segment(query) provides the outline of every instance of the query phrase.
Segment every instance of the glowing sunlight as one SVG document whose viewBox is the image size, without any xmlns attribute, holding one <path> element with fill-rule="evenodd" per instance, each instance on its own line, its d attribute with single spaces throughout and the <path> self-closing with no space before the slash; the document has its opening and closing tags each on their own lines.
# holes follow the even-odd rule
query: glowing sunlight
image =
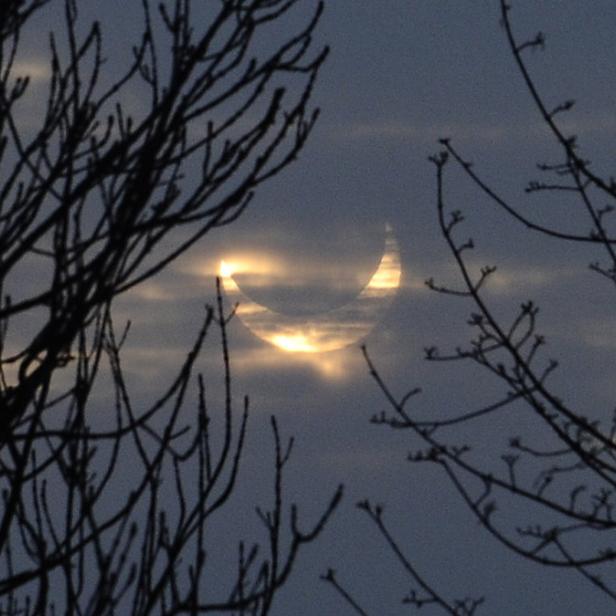
<svg viewBox="0 0 616 616">
<path fill-rule="evenodd" d="M 254 335 L 280 349 L 290 353 L 325 353 L 342 349 L 361 340 L 374 328 L 393 299 L 400 285 L 401 269 L 399 248 L 391 227 L 387 224 L 384 253 L 375 272 L 368 283 L 355 298 L 343 306 L 315 315 L 301 316 L 287 315 L 276 312 L 252 300 L 240 288 L 232 276 L 238 272 L 252 273 L 256 271 L 263 272 L 268 266 L 260 259 L 238 261 L 234 260 L 221 260 L 219 271 L 227 297 L 231 303 L 238 304 L 237 315 L 242 322 Z"/>
</svg>

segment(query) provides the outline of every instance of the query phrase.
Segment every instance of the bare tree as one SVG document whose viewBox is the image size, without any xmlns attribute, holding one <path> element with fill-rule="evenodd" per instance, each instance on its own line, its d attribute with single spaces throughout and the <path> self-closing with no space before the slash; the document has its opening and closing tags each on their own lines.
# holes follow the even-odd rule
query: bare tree
<svg viewBox="0 0 616 616">
<path fill-rule="evenodd" d="M 0 527 L 0 609 L 3 614 L 190 614 L 220 612 L 267 614 L 278 588 L 287 580 L 301 547 L 317 537 L 341 497 L 338 490 L 309 531 L 302 531 L 295 506 L 290 506 L 287 532 L 282 473 L 290 453 L 274 419 L 274 499 L 271 511 L 258 511 L 265 529 L 267 552 L 262 556 L 257 545 L 239 545 L 237 574 L 224 587 L 205 584 L 213 568 L 206 548 L 211 517 L 229 504 L 241 463 L 249 400 L 236 418 L 229 366 L 225 315 L 219 289 L 217 305 L 206 310 L 193 346 L 169 385 L 148 408 L 135 407 L 122 365 L 121 352 L 129 326 L 116 333 L 112 317 L 113 298 L 156 274 L 208 232 L 235 220 L 248 205 L 258 185 L 279 173 L 298 156 L 316 120 L 318 111 L 309 109 L 309 96 L 328 50 L 311 54 L 311 39 L 323 6 L 319 3 L 300 30 L 289 34 L 287 16 L 300 9 L 298 0 L 221 0 L 207 4 L 207 14 L 189 0 L 162 2 L 154 10 L 148 0 L 142 0 L 143 31 L 128 65 L 114 75 L 106 66 L 102 24 L 94 22 L 83 29 L 77 0 L 8 0 L 0 5 L 0 289 L 0 482 L 3 488 Z M 64 32 L 51 32 L 46 104 L 35 131 L 19 119 L 31 82 L 19 63 L 25 31 L 52 9 L 64 14 Z M 225 399 L 219 440 L 213 437 L 203 377 L 193 377 L 195 362 L 212 327 L 220 330 Z M 103 419 L 92 415 L 91 394 L 102 369 L 112 384 L 115 401 Z M 145 109 L 129 114 L 124 99 L 135 87 L 147 92 Z M 260 37 L 279 22 L 286 30 L 267 46 Z M 190 409 L 193 429 L 183 428 L 182 409 Z M 36 286 L 24 284 L 24 272 L 35 273 Z M 130 487 L 117 479 L 130 467 Z M 191 401 L 191 383 L 198 385 Z M 163 242 L 174 231 L 174 242 Z"/>
<path fill-rule="evenodd" d="M 425 284 L 437 294 L 470 304 L 470 339 L 446 351 L 434 346 L 425 349 L 425 359 L 436 364 L 461 363 L 488 374 L 501 388 L 501 397 L 489 403 L 459 410 L 452 396 L 450 415 L 423 418 L 415 387 L 401 395 L 393 391 L 367 352 L 365 356 L 371 374 L 392 410 L 374 416 L 371 423 L 413 433 L 415 446 L 408 459 L 414 464 L 426 463 L 438 466 L 485 530 L 508 550 L 543 567 L 573 570 L 609 599 L 616 600 L 612 566 L 615 559 L 616 420 L 612 411 L 583 406 L 558 391 L 563 385 L 555 380 L 559 363 L 545 356 L 546 336 L 541 333 L 538 305 L 525 300 L 507 315 L 487 292 L 497 268 L 490 264 L 477 269 L 470 257 L 476 242 L 464 233 L 464 215 L 458 207 L 449 208 L 445 194 L 446 173 L 454 164 L 508 221 L 512 219 L 532 232 L 560 243 L 586 246 L 598 255 L 589 265 L 597 283 L 616 284 L 616 238 L 612 213 L 616 204 L 616 182 L 598 172 L 581 152 L 576 135 L 568 133 L 562 119 L 573 106 L 573 100 L 549 106 L 528 65 L 528 53 L 545 47 L 545 35 L 541 32 L 526 39 L 517 39 L 512 22 L 512 10 L 506 0 L 500 0 L 502 26 L 513 58 L 542 121 L 556 141 L 561 157 L 554 162 L 539 162 L 537 167 L 543 178 L 528 182 L 526 193 L 533 196 L 568 197 L 573 221 L 579 212 L 584 218 L 583 230 L 572 231 L 546 213 L 534 218 L 493 188 L 449 138 L 441 139 L 442 151 L 429 158 L 436 171 L 436 207 L 440 231 L 459 273 L 459 286 L 444 285 L 430 278 Z M 382 506 L 364 500 L 358 507 L 370 518 L 415 587 L 402 601 L 417 608 L 430 604 L 447 614 L 468 615 L 478 612 L 484 598 L 451 598 L 438 582 L 423 576 L 421 563 L 414 563 L 386 520 Z M 357 598 L 342 585 L 332 570 L 323 577 L 357 614 L 366 614 Z M 509 418 L 524 415 L 528 428 L 524 436 L 507 433 Z M 580 305 L 581 299 L 570 286 L 558 301 Z M 491 444 L 506 442 L 505 450 L 482 447 L 489 432 Z M 576 381 L 577 373 L 565 378 Z"/>
</svg>

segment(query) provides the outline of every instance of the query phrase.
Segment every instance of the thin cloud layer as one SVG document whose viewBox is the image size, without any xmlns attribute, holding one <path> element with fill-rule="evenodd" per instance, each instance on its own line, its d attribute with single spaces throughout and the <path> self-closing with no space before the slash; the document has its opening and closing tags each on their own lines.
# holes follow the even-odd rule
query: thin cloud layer
<svg viewBox="0 0 616 616">
<path fill-rule="evenodd" d="M 441 124 L 414 124 L 404 120 L 386 119 L 373 122 L 357 123 L 335 128 L 331 132 L 337 140 L 346 140 L 353 141 L 372 140 L 414 142 L 433 144 L 441 138 L 447 137 L 459 142 L 478 143 L 485 145 L 497 145 L 525 140 L 544 140 L 549 133 L 548 128 L 534 116 L 524 121 L 518 121 L 500 125 L 496 124 L 471 122 L 460 124 L 446 122 Z M 602 115 L 591 117 L 570 115 L 562 118 L 558 125 L 564 133 L 578 136 L 609 135 L 616 133 L 616 119 L 610 115 Z"/>
<path fill-rule="evenodd" d="M 344 305 L 317 315 L 289 316 L 278 313 L 249 299 L 240 289 L 233 276 L 242 263 L 222 261 L 220 271 L 226 294 L 230 301 L 238 304 L 237 316 L 255 335 L 267 342 L 285 351 L 296 353 L 322 353 L 340 349 L 363 339 L 376 324 L 395 296 L 400 283 L 401 271 L 399 248 L 391 230 L 388 226 L 385 251 L 377 268 L 367 285 L 363 288 L 356 298 Z M 254 268 L 261 267 L 259 261 Z M 244 265 L 249 268 L 250 263 Z"/>
<path fill-rule="evenodd" d="M 51 69 L 49 61 L 36 58 L 30 59 L 19 59 L 13 64 L 12 71 L 12 75 L 15 77 L 28 78 L 31 85 L 39 85 L 43 82 L 48 81 L 51 77 Z"/>
</svg>

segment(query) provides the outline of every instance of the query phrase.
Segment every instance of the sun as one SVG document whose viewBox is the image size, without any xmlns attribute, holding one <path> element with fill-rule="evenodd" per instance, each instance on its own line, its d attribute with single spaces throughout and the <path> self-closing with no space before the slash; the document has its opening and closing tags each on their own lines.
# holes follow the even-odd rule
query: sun
<svg viewBox="0 0 616 616">
<path fill-rule="evenodd" d="M 254 335 L 284 351 L 292 353 L 322 353 L 339 350 L 358 342 L 370 333 L 395 296 L 400 285 L 401 273 L 400 251 L 391 226 L 386 224 L 385 248 L 378 266 L 368 283 L 354 300 L 336 309 L 309 316 L 294 316 L 278 313 L 250 299 L 239 287 L 233 276 L 238 270 L 230 261 L 221 260 L 219 270 L 226 295 L 231 302 L 238 305 L 237 315 L 240 320 Z M 239 271 L 249 270 L 248 264 L 243 263 Z M 254 267 L 261 267 L 263 263 L 257 262 Z"/>
</svg>

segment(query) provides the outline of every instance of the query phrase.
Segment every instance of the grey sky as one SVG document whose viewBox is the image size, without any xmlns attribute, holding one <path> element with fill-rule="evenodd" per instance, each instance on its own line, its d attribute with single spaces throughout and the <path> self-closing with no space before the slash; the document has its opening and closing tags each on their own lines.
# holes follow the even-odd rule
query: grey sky
<svg viewBox="0 0 616 616">
<path fill-rule="evenodd" d="M 437 138 L 449 135 L 494 185 L 511 199 L 524 200 L 525 181 L 536 176 L 534 163 L 557 153 L 525 91 L 506 46 L 495 2 L 329 2 L 318 35 L 333 48 L 313 98 L 322 109 L 319 125 L 297 164 L 265 187 L 240 222 L 198 246 L 183 262 L 214 261 L 240 248 L 273 252 L 292 268 L 293 264 L 342 265 L 352 278 L 340 281 L 338 293 L 325 274 L 321 296 L 313 291 L 319 280 L 304 280 L 311 288 L 304 294 L 293 285 L 242 286 L 258 300 L 277 309 L 290 311 L 307 298 L 328 309 L 361 290 L 380 255 L 383 223 L 390 220 L 402 245 L 403 285 L 394 306 L 366 340 L 371 353 L 396 392 L 418 384 L 425 389 L 416 411 L 425 416 L 443 415 L 495 400 L 500 390 L 485 375 L 424 364 L 422 348 L 436 342 L 446 347 L 465 341 L 466 307 L 424 291 L 423 280 L 429 276 L 452 282 L 453 270 L 435 221 L 434 172 L 426 157 L 438 149 Z M 253 401 L 252 445 L 263 476 L 267 477 L 267 433 L 261 425 L 270 413 L 277 413 L 285 430 L 298 438 L 288 486 L 292 496 L 316 515 L 317 505 L 340 480 L 349 488 L 343 508 L 281 597 L 276 614 L 343 614 L 343 607 L 316 576 L 332 565 L 368 611 L 383 616 L 403 613 L 400 600 L 410 585 L 368 523 L 353 505 L 364 496 L 387 504 L 387 517 L 418 568 L 448 595 L 486 594 L 485 614 L 543 614 L 605 612 L 607 604 L 571 572 L 543 571 L 512 556 L 484 534 L 437 470 L 404 462 L 411 442 L 403 435 L 369 425 L 369 417 L 385 405 L 369 378 L 357 348 L 327 355 L 319 363 L 307 356 L 291 357 L 263 344 L 237 322 L 231 329 L 236 392 L 247 392 Z M 609 353 L 610 304 L 588 306 L 575 336 L 561 324 L 580 319 L 579 310 L 548 302 L 569 287 L 585 289 L 598 284 L 585 270 L 591 255 L 579 249 L 573 256 L 564 247 L 527 234 L 491 206 L 455 171 L 446 184 L 450 205 L 464 209 L 480 248 L 472 258 L 478 265 L 495 262 L 502 268 L 490 294 L 510 310 L 529 297 L 544 298 L 544 328 L 552 334 L 550 352 L 569 351 L 562 368 L 562 389 L 571 394 L 570 370 L 589 378 L 577 398 L 607 404 L 611 376 L 597 360 L 597 338 L 602 359 Z M 596 3 L 592 11 L 578 3 L 521 3 L 515 3 L 514 22 L 519 33 L 547 32 L 548 48 L 533 59 L 533 67 L 549 101 L 575 97 L 579 104 L 568 119 L 599 165 L 609 163 L 616 125 L 613 116 L 615 86 L 613 36 L 616 9 L 612 3 Z M 212 277 L 203 277 L 201 290 L 192 274 L 185 274 L 191 300 L 181 305 L 176 274 L 169 273 L 156 282 L 173 296 L 172 304 L 154 302 L 149 310 L 166 324 L 152 323 L 151 346 L 173 324 L 189 340 L 191 316 L 212 288 Z M 481 427 L 487 441 L 504 448 L 508 432 Z M 150 330 L 135 323 L 135 343 Z"/>
<path fill-rule="evenodd" d="M 559 154 L 531 103 L 507 47 L 496 1 L 366 0 L 328 0 L 315 43 L 328 43 L 332 50 L 315 89 L 313 103 L 323 110 L 317 127 L 297 163 L 263 188 L 238 223 L 210 235 L 168 270 L 118 302 L 116 318 L 133 318 L 134 325 L 125 353 L 134 391 L 147 397 L 189 347 L 206 302 L 213 300 L 214 276 L 219 260 L 237 252 L 270 254 L 306 276 L 262 286 L 244 278 L 242 288 L 256 300 L 279 311 L 324 310 L 344 303 L 359 293 L 380 259 L 386 221 L 393 226 L 402 255 L 402 284 L 393 305 L 366 339 L 371 354 L 396 393 L 420 384 L 417 414 L 439 416 L 493 401 L 501 389 L 486 376 L 454 367 L 438 368 L 423 361 L 423 348 L 436 343 L 449 348 L 468 339 L 465 323 L 470 306 L 432 294 L 422 286 L 425 278 L 454 282 L 455 272 L 436 224 L 434 171 L 426 157 L 438 150 L 437 138 L 449 136 L 495 188 L 540 218 L 555 215 L 565 228 L 575 228 L 578 219 L 568 213 L 566 202 L 548 202 L 538 210 L 522 189 L 536 174 L 535 163 Z M 256 338 L 237 321 L 230 328 L 235 393 L 250 395 L 253 408 L 241 494 L 266 502 L 272 448 L 267 417 L 276 413 L 284 433 L 297 436 L 287 481 L 289 498 L 297 500 L 309 516 L 316 514 L 340 481 L 347 485 L 346 499 L 322 539 L 308 551 L 273 612 L 280 616 L 316 616 L 348 613 L 318 575 L 331 566 L 370 613 L 379 616 L 409 613 L 399 602 L 411 585 L 354 502 L 366 497 L 386 504 L 387 518 L 416 566 L 448 596 L 486 595 L 484 614 L 604 614 L 611 607 L 573 572 L 545 571 L 508 554 L 482 531 L 436 468 L 409 465 L 404 459 L 412 443 L 406 435 L 370 425 L 370 416 L 386 406 L 369 377 L 358 346 L 318 358 L 286 355 Z M 608 408 L 615 392 L 610 368 L 615 350 L 613 299 L 587 269 L 593 251 L 564 246 L 529 234 L 488 204 L 460 173 L 450 169 L 446 186 L 448 204 L 465 210 L 478 247 L 472 263 L 497 265 L 501 268 L 488 295 L 500 310 L 512 312 L 530 296 L 542 304 L 542 329 L 549 335 L 550 353 L 564 360 L 557 382 L 563 394 L 594 411 Z M 615 2 L 534 2 L 514 0 L 512 18 L 519 36 L 547 33 L 547 51 L 533 54 L 531 68 L 549 102 L 575 98 L 578 104 L 565 120 L 601 171 L 611 168 L 616 130 Z M 121 58 L 117 52 L 139 28 L 139 2 L 86 3 L 84 18 L 104 11 L 112 69 Z M 237 519 L 222 519 L 220 532 L 239 538 L 256 525 L 239 496 Z M 218 348 L 212 339 L 200 363 L 215 391 L 220 379 Z M 509 431 L 482 426 L 487 446 L 505 447 Z M 572 303 L 554 301 L 565 291 Z"/>
</svg>

